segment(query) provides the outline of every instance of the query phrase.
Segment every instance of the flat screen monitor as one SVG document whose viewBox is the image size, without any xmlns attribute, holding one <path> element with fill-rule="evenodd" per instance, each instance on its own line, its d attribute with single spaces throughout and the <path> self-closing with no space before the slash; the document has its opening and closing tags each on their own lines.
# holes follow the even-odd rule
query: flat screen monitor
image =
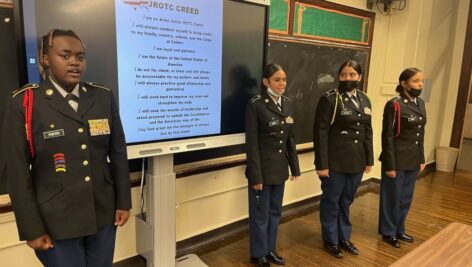
<svg viewBox="0 0 472 267">
<path fill-rule="evenodd" d="M 82 80 L 96 82 L 113 90 L 117 98 L 130 159 L 240 144 L 244 142 L 244 112 L 247 101 L 258 92 L 265 59 L 265 45 L 267 41 L 268 1 L 260 0 L 245 1 L 223 0 L 178 0 L 156 1 L 128 0 L 18 0 L 14 6 L 19 9 L 19 41 L 24 44 L 23 66 L 27 73 L 26 82 L 39 82 L 38 55 L 39 39 L 51 29 L 73 29 L 84 43 L 86 48 L 87 69 Z"/>
</svg>

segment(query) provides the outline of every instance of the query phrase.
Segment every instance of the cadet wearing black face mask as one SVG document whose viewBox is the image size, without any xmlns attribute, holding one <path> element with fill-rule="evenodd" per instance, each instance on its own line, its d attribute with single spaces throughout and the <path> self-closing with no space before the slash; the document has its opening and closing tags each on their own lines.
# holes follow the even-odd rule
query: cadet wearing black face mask
<svg viewBox="0 0 472 267">
<path fill-rule="evenodd" d="M 424 127 L 426 123 L 426 113 L 424 101 L 418 97 L 422 93 L 423 83 L 423 72 L 416 68 L 408 68 L 401 73 L 396 91 L 401 94 L 388 101 L 385 106 L 383 119 L 382 142 L 382 151 L 379 159 L 382 163 L 382 173 L 380 198 L 379 231 L 384 241 L 396 248 L 401 247 L 398 239 L 407 242 L 413 242 L 413 238 L 405 233 L 405 222 L 412 200 L 414 187 L 417 175 L 425 168 L 424 147 Z"/>
<path fill-rule="evenodd" d="M 349 208 L 352 203 L 357 189 L 364 173 L 370 172 L 373 164 L 373 153 L 371 119 L 371 104 L 366 94 L 356 88 L 359 84 L 362 77 L 362 70 L 358 62 L 350 60 L 341 65 L 339 72 L 339 81 L 338 88 L 329 91 L 320 98 L 316 111 L 314 127 L 314 140 L 315 162 L 317 173 L 321 180 L 322 194 L 320 206 L 320 217 L 325 251 L 338 258 L 342 257 L 341 248 L 354 255 L 358 255 L 358 249 L 350 242 L 351 226 L 349 219 Z"/>
</svg>

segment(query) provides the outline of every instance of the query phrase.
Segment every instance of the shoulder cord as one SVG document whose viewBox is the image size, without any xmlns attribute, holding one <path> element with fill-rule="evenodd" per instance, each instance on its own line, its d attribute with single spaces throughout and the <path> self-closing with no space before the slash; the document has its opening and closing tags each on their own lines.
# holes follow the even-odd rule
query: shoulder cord
<svg viewBox="0 0 472 267">
<path fill-rule="evenodd" d="M 332 116 L 332 119 L 330 125 L 332 125 L 334 123 L 336 115 L 338 103 L 339 99 L 340 101 L 343 109 L 344 111 L 344 103 L 343 103 L 340 95 L 337 91 L 336 93 L 336 97 L 335 104 Z"/>
<path fill-rule="evenodd" d="M 23 100 L 23 106 L 25 110 L 25 121 L 26 137 L 28 142 L 31 159 L 35 157 L 32 130 L 32 123 L 33 101 L 33 92 L 30 88 L 25 91 L 25 92 Z"/>
<path fill-rule="evenodd" d="M 400 135 L 401 125 L 401 110 L 400 105 L 397 100 L 394 100 L 394 109 L 393 124 L 394 128 L 395 126 L 395 122 L 397 122 L 397 126 L 396 131 L 394 136 L 395 138 L 399 136 Z"/>
</svg>

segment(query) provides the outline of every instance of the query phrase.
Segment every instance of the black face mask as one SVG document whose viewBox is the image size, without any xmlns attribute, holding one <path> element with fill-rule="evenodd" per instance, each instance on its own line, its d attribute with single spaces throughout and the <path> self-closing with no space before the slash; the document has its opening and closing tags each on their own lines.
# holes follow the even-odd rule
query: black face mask
<svg viewBox="0 0 472 267">
<path fill-rule="evenodd" d="M 338 91 L 341 93 L 348 91 L 350 91 L 354 89 L 358 86 L 359 82 L 360 81 L 339 81 L 338 86 Z"/>
<path fill-rule="evenodd" d="M 415 89 L 411 88 L 408 90 L 408 94 L 413 97 L 417 97 L 420 96 L 421 92 L 422 92 L 422 88 L 420 89 Z"/>
</svg>

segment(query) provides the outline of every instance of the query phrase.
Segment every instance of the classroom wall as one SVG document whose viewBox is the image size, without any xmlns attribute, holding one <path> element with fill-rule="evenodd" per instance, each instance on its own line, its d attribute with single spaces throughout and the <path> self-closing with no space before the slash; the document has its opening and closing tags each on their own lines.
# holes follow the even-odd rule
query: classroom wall
<svg viewBox="0 0 472 267">
<path fill-rule="evenodd" d="M 374 152 L 377 159 L 381 150 L 380 136 L 383 107 L 386 101 L 393 96 L 399 73 L 406 67 L 415 66 L 425 70 L 425 78 L 431 80 L 431 97 L 427 104 L 428 118 L 425 141 L 425 153 L 427 163 L 434 161 L 434 150 L 436 146 L 449 144 L 458 86 L 469 4 L 468 0 L 445 1 L 441 0 L 409 0 L 406 10 L 396 12 L 390 16 L 383 16 L 377 13 L 375 24 L 373 45 L 370 66 L 368 94 L 373 104 Z M 215 229 L 247 217 L 247 184 L 244 175 L 244 165 L 219 171 L 204 173 L 176 180 L 176 233 L 178 241 Z M 17 234 L 12 213 L 0 215 L 0 258 L 4 266 L 39 266 L 32 252 L 24 244 L 17 241 Z M 321 194 L 319 179 L 314 174 L 313 153 L 300 154 L 302 177 L 298 182 L 287 182 L 284 200 L 285 205 Z M 135 255 L 134 217 L 129 223 L 118 232 L 115 260 L 124 259 Z M 333 0 L 332 2 L 348 5 L 365 10 L 365 0 Z M 372 173 L 364 177 L 380 177 L 380 162 L 376 161 Z M 137 213 L 136 209 L 139 191 L 135 188 L 133 192 L 133 216 Z"/>
</svg>

